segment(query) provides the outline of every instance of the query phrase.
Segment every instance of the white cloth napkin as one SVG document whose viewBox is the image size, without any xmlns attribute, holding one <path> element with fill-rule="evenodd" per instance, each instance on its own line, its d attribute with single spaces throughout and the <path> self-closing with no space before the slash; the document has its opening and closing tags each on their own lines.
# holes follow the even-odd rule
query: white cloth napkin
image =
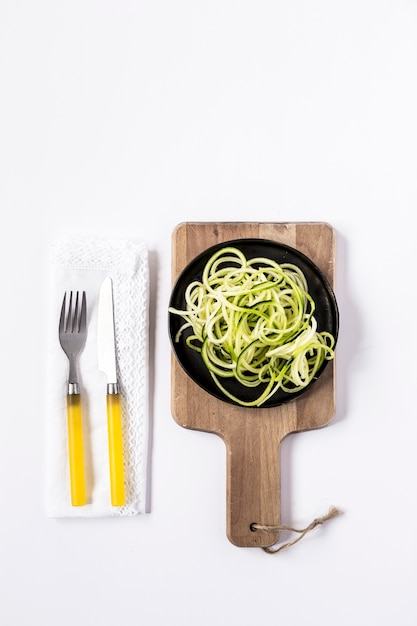
<svg viewBox="0 0 417 626">
<path fill-rule="evenodd" d="M 101 517 L 134 515 L 147 512 L 146 499 L 149 419 L 148 410 L 148 318 L 149 283 L 148 254 L 144 244 L 126 240 L 73 240 L 59 241 L 52 245 L 50 263 L 48 346 L 47 408 L 46 421 L 46 512 L 49 517 Z M 58 334 L 59 316 L 64 293 L 70 290 L 85 290 L 87 301 L 87 341 L 78 361 L 82 402 L 85 463 L 88 502 L 85 506 L 73 507 L 70 501 L 67 431 L 66 398 L 68 374 L 68 360 L 59 343 Z M 122 408 L 126 503 L 123 507 L 112 507 L 110 500 L 106 399 L 106 378 L 97 366 L 97 309 L 99 290 L 103 279 L 108 276 L 112 277 L 114 304 L 117 366 Z"/>
</svg>

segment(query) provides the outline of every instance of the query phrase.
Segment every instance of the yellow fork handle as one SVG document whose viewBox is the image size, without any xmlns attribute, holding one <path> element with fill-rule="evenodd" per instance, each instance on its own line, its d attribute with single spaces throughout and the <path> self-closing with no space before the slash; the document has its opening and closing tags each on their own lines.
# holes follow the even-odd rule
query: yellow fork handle
<svg viewBox="0 0 417 626">
<path fill-rule="evenodd" d="M 109 451 L 110 478 L 111 496 L 111 504 L 114 506 L 123 506 L 125 502 L 124 467 L 123 454 L 122 425 L 122 420 L 120 394 L 107 394 L 108 439 Z"/>
<path fill-rule="evenodd" d="M 71 493 L 71 502 L 73 506 L 82 506 L 86 504 L 86 491 L 85 480 L 84 457 L 83 442 L 82 421 L 81 398 L 80 394 L 67 394 L 68 440 L 70 477 Z"/>
</svg>

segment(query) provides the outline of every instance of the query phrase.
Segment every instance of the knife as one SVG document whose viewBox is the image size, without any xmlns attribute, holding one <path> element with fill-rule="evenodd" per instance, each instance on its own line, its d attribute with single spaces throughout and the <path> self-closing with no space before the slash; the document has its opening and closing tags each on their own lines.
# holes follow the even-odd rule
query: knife
<svg viewBox="0 0 417 626">
<path fill-rule="evenodd" d="M 99 369 L 107 375 L 107 393 L 106 400 L 107 412 L 108 434 L 111 500 L 112 506 L 123 506 L 125 502 L 124 467 L 123 454 L 122 421 L 121 403 L 117 378 L 116 364 L 114 317 L 112 278 L 108 277 L 103 281 L 100 291 L 98 310 L 98 331 L 97 340 L 98 362 Z"/>
</svg>

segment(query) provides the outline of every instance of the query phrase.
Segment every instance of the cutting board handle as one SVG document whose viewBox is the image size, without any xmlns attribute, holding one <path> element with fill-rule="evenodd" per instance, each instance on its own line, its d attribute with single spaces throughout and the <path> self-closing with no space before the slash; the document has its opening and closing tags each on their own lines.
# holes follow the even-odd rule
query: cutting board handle
<svg viewBox="0 0 417 626">
<path fill-rule="evenodd" d="M 255 419 L 250 414 L 250 425 L 242 423 L 225 437 L 227 456 L 226 468 L 227 474 L 227 536 L 233 544 L 243 547 L 268 547 L 279 541 L 278 530 L 265 531 L 253 530 L 252 525 L 256 524 L 277 527 L 280 523 L 280 445 L 282 434 L 272 421 L 263 416 Z"/>
</svg>

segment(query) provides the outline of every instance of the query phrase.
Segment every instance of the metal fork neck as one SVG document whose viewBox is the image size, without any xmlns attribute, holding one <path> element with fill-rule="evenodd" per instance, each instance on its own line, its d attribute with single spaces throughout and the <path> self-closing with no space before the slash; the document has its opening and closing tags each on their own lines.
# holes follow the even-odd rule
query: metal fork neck
<svg viewBox="0 0 417 626">
<path fill-rule="evenodd" d="M 80 394 L 79 383 L 69 383 L 68 386 L 68 395 L 78 395 Z"/>
<path fill-rule="evenodd" d="M 78 383 L 78 378 L 77 363 L 76 356 L 72 353 L 70 353 L 69 358 L 69 375 L 68 380 L 69 384 L 72 384 L 77 385 Z"/>
</svg>

